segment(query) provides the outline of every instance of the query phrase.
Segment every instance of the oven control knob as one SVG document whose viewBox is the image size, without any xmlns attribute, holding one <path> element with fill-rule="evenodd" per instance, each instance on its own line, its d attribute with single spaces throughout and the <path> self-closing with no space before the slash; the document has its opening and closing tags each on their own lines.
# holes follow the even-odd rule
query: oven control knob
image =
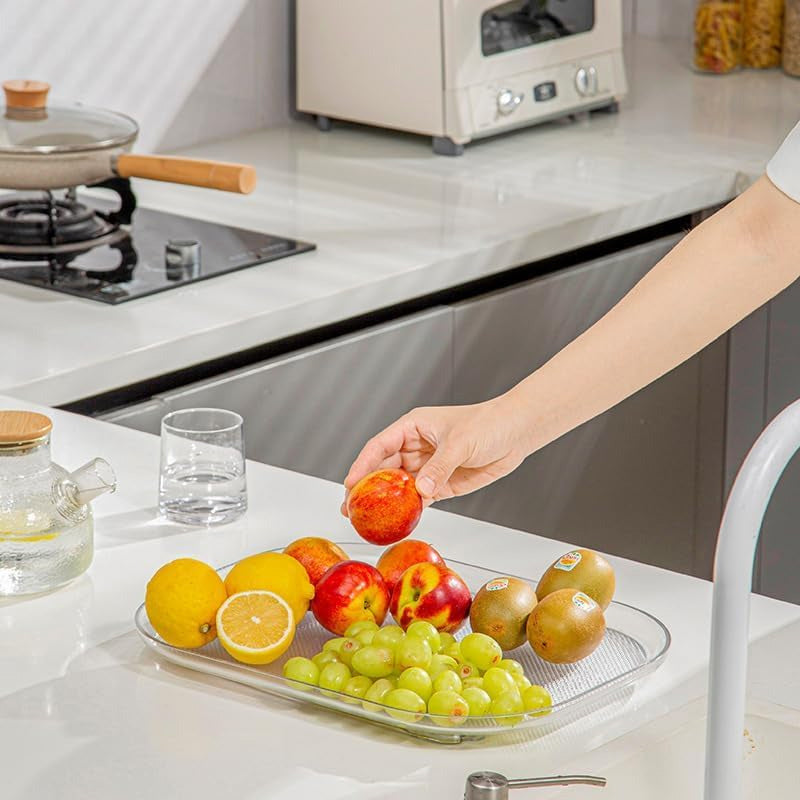
<svg viewBox="0 0 800 800">
<path fill-rule="evenodd" d="M 583 97 L 590 97 L 595 96 L 598 92 L 598 77 L 596 68 L 593 65 L 588 67 L 580 67 L 575 74 L 575 86 L 579 95 Z"/>
<path fill-rule="evenodd" d="M 497 107 L 500 114 L 505 116 L 513 113 L 523 100 L 523 95 L 514 92 L 510 89 L 501 89 L 497 96 Z"/>
</svg>

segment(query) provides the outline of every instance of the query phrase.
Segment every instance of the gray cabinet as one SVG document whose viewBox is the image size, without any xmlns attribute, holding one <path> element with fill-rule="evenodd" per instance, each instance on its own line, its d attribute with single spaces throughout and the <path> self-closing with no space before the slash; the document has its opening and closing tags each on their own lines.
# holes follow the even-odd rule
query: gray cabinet
<svg viewBox="0 0 800 800">
<path fill-rule="evenodd" d="M 106 415 L 104 419 L 157 434 L 161 416 L 169 410 L 192 407 L 222 407 L 238 411 L 244 418 L 247 456 L 256 460 L 340 482 L 366 440 L 416 404 L 449 404 L 452 394 L 452 311 L 448 308 L 438 308 L 246 368 L 155 397 L 146 403 Z"/>
<path fill-rule="evenodd" d="M 686 573 L 709 574 L 709 556 L 697 561 L 698 541 L 715 535 L 721 508 L 726 347 L 724 339 L 610 411 L 570 433 L 533 455 L 513 474 L 479 492 L 441 504 L 452 511 L 600 549 Z M 473 403 L 502 392 L 533 371 L 603 315 L 676 243 L 679 237 L 670 237 L 456 306 L 454 328 L 454 403 Z"/>
</svg>

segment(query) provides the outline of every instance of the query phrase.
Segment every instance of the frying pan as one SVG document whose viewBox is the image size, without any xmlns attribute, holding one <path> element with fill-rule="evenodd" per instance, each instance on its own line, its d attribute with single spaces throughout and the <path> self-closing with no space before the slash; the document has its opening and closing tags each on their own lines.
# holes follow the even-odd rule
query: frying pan
<svg viewBox="0 0 800 800">
<path fill-rule="evenodd" d="M 0 187 L 8 189 L 58 189 L 100 182 L 113 176 L 145 178 L 248 194 L 255 188 L 256 174 L 252 166 L 218 161 L 129 153 L 140 129 L 134 120 L 116 112 L 76 105 L 72 106 L 48 107 L 46 102 L 49 85 L 40 81 L 16 80 L 2 83 L 6 99 L 5 115 L 0 119 Z"/>
</svg>

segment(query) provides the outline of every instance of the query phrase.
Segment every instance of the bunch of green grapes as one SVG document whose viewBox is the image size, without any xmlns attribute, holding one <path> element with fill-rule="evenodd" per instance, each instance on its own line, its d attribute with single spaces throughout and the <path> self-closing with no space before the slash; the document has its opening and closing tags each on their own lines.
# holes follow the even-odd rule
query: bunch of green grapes
<svg viewBox="0 0 800 800">
<path fill-rule="evenodd" d="M 444 726 L 458 726 L 470 717 L 493 716 L 500 725 L 516 725 L 526 715 L 548 714 L 553 701 L 545 688 L 531 684 L 519 662 L 505 658 L 497 642 L 483 633 L 470 633 L 459 642 L 450 634 L 440 632 L 429 622 L 416 621 L 404 632 L 399 626 L 391 625 L 381 628 L 369 620 L 352 623 L 343 636 L 328 640 L 313 658 L 292 657 L 283 666 L 283 676 L 308 692 L 315 687 L 328 696 L 344 695 L 347 702 L 360 703 L 368 711 L 383 711 L 400 721 L 419 721 L 427 711 L 434 723 Z"/>
</svg>

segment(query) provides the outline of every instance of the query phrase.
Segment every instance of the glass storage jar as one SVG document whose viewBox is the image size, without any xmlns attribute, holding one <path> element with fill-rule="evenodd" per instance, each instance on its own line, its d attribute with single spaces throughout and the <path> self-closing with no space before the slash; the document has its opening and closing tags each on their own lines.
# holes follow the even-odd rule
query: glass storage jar
<svg viewBox="0 0 800 800">
<path fill-rule="evenodd" d="M 739 68 L 742 63 L 743 31 L 743 0 L 696 0 L 694 27 L 694 47 L 693 60 L 694 66 L 698 71 L 721 74 L 727 73 Z"/>
<path fill-rule="evenodd" d="M 23 411 L 0 411 L 0 596 L 29 594 L 52 590 L 74 579 L 87 569 L 93 558 L 93 521 L 89 502 L 100 494 L 114 490 L 116 483 L 112 469 L 103 459 L 94 459 L 71 474 L 50 460 L 51 420 L 45 415 Z"/>
<path fill-rule="evenodd" d="M 785 5 L 784 36 L 783 40 L 782 63 L 784 71 L 791 75 L 800 77 L 800 0 L 786 0 Z"/>
<path fill-rule="evenodd" d="M 743 65 L 747 67 L 760 68 L 780 67 L 783 31 L 784 0 L 744 0 Z"/>
</svg>

